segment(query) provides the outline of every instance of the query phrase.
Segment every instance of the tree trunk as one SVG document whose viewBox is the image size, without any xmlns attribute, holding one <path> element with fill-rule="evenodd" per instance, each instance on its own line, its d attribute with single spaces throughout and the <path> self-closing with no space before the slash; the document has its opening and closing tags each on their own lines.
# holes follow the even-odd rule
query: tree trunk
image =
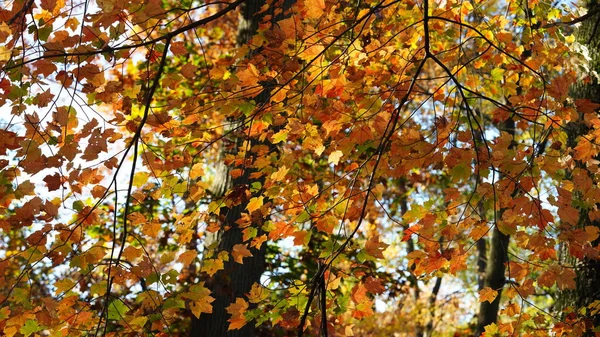
<svg viewBox="0 0 600 337">
<path fill-rule="evenodd" d="M 224 268 L 212 277 L 206 275 L 202 277 L 215 300 L 212 304 L 214 311 L 210 314 L 201 314 L 199 319 L 193 318 L 189 337 L 256 337 L 256 330 L 254 324 L 250 322 L 240 329 L 234 330 L 228 330 L 230 316 L 225 309 L 239 297 L 243 297 L 250 291 L 253 284 L 259 282 L 266 266 L 265 256 L 266 252 L 266 243 L 259 249 L 248 247 L 253 256 L 243 258 L 243 264 L 236 263 L 231 257 L 224 264 Z M 238 28 L 237 44 L 242 47 L 256 34 L 261 21 L 266 15 L 270 15 L 272 24 L 284 17 L 295 0 L 284 0 L 276 4 L 282 11 L 277 11 L 273 6 L 263 13 L 259 13 L 262 7 L 266 4 L 266 0 L 247 0 L 241 7 Z M 221 214 L 226 213 L 221 225 L 221 230 L 205 241 L 204 245 L 208 256 L 217 256 L 219 252 L 232 252 L 234 245 L 243 243 L 243 234 L 236 222 L 245 210 L 248 202 L 243 200 L 240 204 L 228 209 L 221 208 Z M 252 168 L 244 168 L 244 174 L 232 180 L 231 171 L 234 167 L 228 166 L 221 160 L 216 170 L 216 175 L 210 190 L 216 198 L 221 197 L 229 191 L 244 191 L 254 182 L 258 182 L 263 186 L 265 181 L 264 177 L 253 180 L 249 178 L 254 171 Z M 243 133 L 233 132 L 230 136 L 226 137 L 230 144 L 234 144 L 233 148 L 222 147 L 221 154 L 222 160 L 228 154 L 235 155 L 245 139 Z M 257 83 L 262 85 L 263 89 L 258 95 L 252 98 L 259 107 L 269 102 L 270 94 L 273 89 L 271 83 Z M 278 148 L 272 144 L 251 139 L 249 148 L 260 144 L 269 146 L 269 153 L 277 152 Z M 238 121 L 232 121 L 231 131 L 240 128 Z M 264 234 L 258 227 L 258 235 Z M 261 219 L 261 223 L 266 219 Z"/>
<path fill-rule="evenodd" d="M 498 291 L 498 294 L 492 302 L 484 301 L 480 303 L 477 327 L 475 336 L 479 336 L 483 333 L 486 326 L 497 321 L 498 314 L 501 295 L 505 282 L 505 274 L 507 258 L 507 251 L 510 236 L 503 234 L 496 226 L 493 230 L 490 247 L 490 251 L 484 278 L 484 287 L 489 287 L 494 290 Z"/>
<path fill-rule="evenodd" d="M 483 278 L 483 288 L 488 287 L 498 292 L 497 296 L 492 302 L 484 301 L 480 303 L 477 326 L 475 336 L 480 336 L 484 331 L 486 326 L 497 321 L 502 291 L 506 282 L 505 273 L 508 260 L 508 244 L 511 237 L 499 231 L 497 224 L 493 230 L 489 246 L 489 255 L 486 262 L 478 261 L 478 267 L 481 268 L 485 265 L 485 274 Z M 502 129 L 510 134 L 514 137 L 515 131 L 515 122 L 510 118 L 503 124 Z M 503 209 L 495 210 L 497 219 L 502 218 Z M 478 244 L 478 249 L 482 249 L 483 245 Z M 479 255 L 479 260 L 483 257 Z"/>
<path fill-rule="evenodd" d="M 246 324 L 242 329 L 228 330 L 229 324 L 228 320 L 230 316 L 225 309 L 239 297 L 244 297 L 250 290 L 253 284 L 259 281 L 265 269 L 265 260 L 266 244 L 262 244 L 261 249 L 249 248 L 253 256 L 244 258 L 242 265 L 230 259 L 224 262 L 224 268 L 211 277 L 203 275 L 202 279 L 206 282 L 206 286 L 210 289 L 215 300 L 212 304 L 213 309 L 211 314 L 202 313 L 199 319 L 193 318 L 190 331 L 190 337 L 255 337 L 255 327 L 253 323 Z M 243 202 L 239 205 L 220 211 L 226 215 L 222 220 L 221 229 L 214 236 L 207 239 L 205 243 L 205 256 L 210 255 L 217 256 L 219 252 L 232 252 L 234 245 L 243 243 L 243 234 L 236 222 L 246 208 L 247 202 Z M 255 34 L 262 16 L 257 14 L 266 1 L 262 0 L 248 0 L 242 6 L 238 29 L 238 45 L 243 45 Z M 226 165 L 221 161 L 217 166 L 216 175 L 211 190 L 215 197 L 221 197 L 228 191 L 238 188 L 243 189 L 251 183 L 249 176 L 252 171 L 246 168 L 244 174 L 232 180 L 231 171 L 234 167 Z M 243 141 L 242 137 L 234 132 L 226 138 L 235 146 L 229 150 L 223 145 L 221 152 L 221 160 L 228 154 L 236 154 Z M 254 99 L 258 104 L 266 102 L 269 93 L 264 91 Z M 233 120 L 231 131 L 240 125 Z"/>
<path fill-rule="evenodd" d="M 567 247 L 563 245 L 560 252 L 561 264 L 577 266 L 576 289 L 561 291 L 554 308 L 555 312 L 559 315 L 564 315 L 566 309 L 570 307 L 576 313 L 581 313 L 580 309 L 584 308 L 594 301 L 600 300 L 600 261 L 588 258 L 579 261 L 569 254 Z M 587 2 L 588 13 L 596 13 L 586 19 L 579 28 L 577 34 L 579 43 L 587 47 L 589 52 L 590 62 L 590 72 L 600 73 L 600 12 L 600 3 L 596 0 Z M 589 99 L 595 103 L 600 103 L 600 84 L 595 74 L 589 74 L 589 82 L 578 82 L 571 90 L 571 98 L 576 99 Z M 585 135 L 589 130 L 581 117 L 580 120 L 569 124 L 567 128 L 569 148 L 573 147 L 578 143 L 579 137 Z M 600 315 L 590 316 L 590 310 L 586 310 L 587 314 L 581 317 L 585 322 L 586 330 L 583 336 L 594 336 L 598 334 L 593 332 L 591 326 L 600 327 Z M 580 210 L 579 225 L 600 227 L 599 221 L 590 221 L 587 210 Z M 596 181 L 595 172 L 589 172 L 590 176 Z M 600 244 L 600 239 L 592 243 L 594 247 Z M 578 165 L 582 169 L 588 169 L 583 165 Z"/>
</svg>

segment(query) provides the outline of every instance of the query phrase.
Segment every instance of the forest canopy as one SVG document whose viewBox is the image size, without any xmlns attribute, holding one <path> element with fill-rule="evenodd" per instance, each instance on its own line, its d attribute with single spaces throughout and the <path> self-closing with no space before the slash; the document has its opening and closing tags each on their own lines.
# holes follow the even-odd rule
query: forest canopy
<svg viewBox="0 0 600 337">
<path fill-rule="evenodd" d="M 6 0 L 0 4 L 0 282 L 0 335 L 7 336 L 451 336 L 598 336 L 600 332 L 600 146 L 599 30 L 600 6 L 597 2 L 460 0 L 94 0 Z"/>
</svg>

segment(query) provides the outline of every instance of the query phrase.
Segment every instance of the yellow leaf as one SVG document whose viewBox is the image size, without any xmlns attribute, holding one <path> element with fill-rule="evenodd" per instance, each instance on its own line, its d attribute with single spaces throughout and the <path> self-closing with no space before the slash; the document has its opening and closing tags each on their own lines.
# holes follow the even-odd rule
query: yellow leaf
<svg viewBox="0 0 600 337">
<path fill-rule="evenodd" d="M 494 336 L 494 335 L 499 333 L 499 331 L 498 327 L 495 323 L 491 323 L 485 327 L 485 336 Z"/>
<path fill-rule="evenodd" d="M 4 46 L 0 46 L 0 62 L 4 62 L 8 61 L 11 57 L 12 53 L 11 49 L 9 49 Z"/>
<path fill-rule="evenodd" d="M 249 302 L 252 303 L 258 303 L 262 301 L 267 298 L 268 298 L 269 294 L 269 289 L 264 287 L 258 283 L 254 283 L 248 295 Z"/>
<path fill-rule="evenodd" d="M 189 175 L 191 179 L 196 179 L 204 175 L 204 172 L 202 164 L 198 163 L 194 165 L 193 165 L 190 171 Z"/>
<path fill-rule="evenodd" d="M 224 268 L 224 264 L 222 260 L 218 259 L 207 259 L 203 260 L 202 265 L 201 272 L 206 272 L 209 276 L 213 276 L 216 272 L 223 269 Z"/>
<path fill-rule="evenodd" d="M 140 172 L 136 172 L 133 179 L 133 186 L 136 187 L 140 187 L 146 183 L 149 177 L 149 173 L 147 172 L 142 172 L 144 171 Z"/>
<path fill-rule="evenodd" d="M 289 132 L 288 130 L 283 129 L 273 135 L 272 139 L 273 139 L 272 143 L 275 144 L 286 140 Z"/>
<path fill-rule="evenodd" d="M 203 313 L 212 313 L 212 307 L 211 303 L 216 299 L 210 296 L 210 290 L 205 287 L 203 282 L 200 283 L 192 286 L 189 292 L 182 294 L 182 297 L 190 299 L 191 301 L 189 304 L 190 309 L 197 319 Z"/>
<path fill-rule="evenodd" d="M 245 244 L 237 244 L 233 246 L 233 248 L 232 253 L 234 261 L 238 263 L 243 264 L 243 258 L 246 257 L 251 257 L 253 256 Z"/>
<path fill-rule="evenodd" d="M 130 321 L 128 323 L 129 325 L 141 328 L 142 327 L 145 325 L 148 320 L 148 317 L 144 316 L 140 316 L 142 317 L 135 317 Z"/>
<path fill-rule="evenodd" d="M 462 1 L 461 12 L 462 16 L 466 16 L 470 14 L 473 10 L 473 8 L 472 4 L 468 1 L 464 1 L 463 3 Z"/>
<path fill-rule="evenodd" d="M 58 295 L 64 292 L 69 291 L 75 286 L 75 282 L 71 280 L 67 279 L 63 279 L 65 280 L 60 280 L 54 283 L 55 289 L 56 287 L 55 294 Z"/>
<path fill-rule="evenodd" d="M 260 196 L 261 197 L 255 197 L 251 198 L 246 207 L 246 209 L 250 212 L 248 213 L 253 213 L 254 211 L 259 209 L 263 204 L 264 197 Z"/>
<path fill-rule="evenodd" d="M 498 293 L 498 291 L 494 290 L 489 287 L 485 287 L 479 291 L 480 299 L 479 297 L 479 302 L 485 302 L 483 301 L 493 302 L 496 297 L 497 297 Z"/>
<path fill-rule="evenodd" d="M 336 150 L 331 153 L 328 158 L 328 163 L 330 163 L 336 165 L 338 164 L 340 159 L 343 155 L 342 151 Z"/>
<path fill-rule="evenodd" d="M 271 174 L 271 179 L 275 181 L 280 181 L 284 180 L 289 170 L 285 165 L 280 168 L 279 169 L 278 171 Z"/>
</svg>

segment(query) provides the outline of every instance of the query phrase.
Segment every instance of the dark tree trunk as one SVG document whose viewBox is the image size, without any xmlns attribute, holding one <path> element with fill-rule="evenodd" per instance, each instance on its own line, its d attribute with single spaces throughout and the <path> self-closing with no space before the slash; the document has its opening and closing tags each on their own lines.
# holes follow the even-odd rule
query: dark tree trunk
<svg viewBox="0 0 600 337">
<path fill-rule="evenodd" d="M 485 274 L 487 267 L 487 240 L 484 236 L 483 238 L 478 239 L 476 244 L 477 248 L 478 255 L 477 264 L 478 286 L 478 290 L 482 290 L 485 285 Z"/>
<path fill-rule="evenodd" d="M 239 297 L 243 297 L 250 291 L 253 284 L 259 282 L 266 266 L 265 256 L 266 252 L 266 242 L 259 249 L 248 247 L 253 256 L 243 258 L 243 264 L 236 263 L 231 256 L 224 264 L 224 269 L 218 272 L 212 278 L 206 275 L 202 277 L 215 300 L 212 304 L 214 311 L 210 314 L 201 313 L 199 320 L 193 317 L 189 337 L 256 337 L 256 330 L 254 324 L 250 322 L 240 329 L 234 330 L 228 330 L 230 316 L 225 309 Z M 225 213 L 221 226 L 221 230 L 205 242 L 205 257 L 216 257 L 219 252 L 232 252 L 234 245 L 243 243 L 243 233 L 236 223 L 240 218 L 247 205 L 247 201 L 225 210 L 221 208 L 221 214 Z M 266 4 L 266 0 L 247 0 L 241 7 L 241 12 L 239 18 L 237 44 L 241 46 L 248 42 L 256 33 L 260 22 L 265 15 L 271 15 L 272 23 L 281 18 L 295 1 L 285 0 L 280 4 L 282 11 L 276 15 L 273 8 L 263 13 L 258 14 L 262 7 Z M 264 177 L 253 180 L 249 178 L 254 171 L 249 168 L 244 168 L 244 173 L 235 179 L 231 179 L 231 171 L 235 167 L 227 166 L 221 161 L 218 165 L 215 179 L 211 188 L 212 194 L 216 197 L 222 196 L 229 191 L 240 189 L 244 190 L 254 182 L 259 182 L 264 186 Z M 236 154 L 244 139 L 242 133 L 232 132 L 227 140 L 235 147 L 228 149 L 224 145 L 221 154 L 222 159 L 228 154 Z M 263 87 L 262 92 L 253 98 L 257 106 L 261 106 L 269 102 L 272 87 L 267 83 L 260 83 Z M 260 143 L 254 139 L 250 139 L 250 149 L 255 145 L 262 144 L 270 147 L 270 154 L 278 148 L 268 143 Z M 239 121 L 233 121 L 230 131 L 240 127 Z M 258 235 L 263 234 L 258 227 Z"/>
<path fill-rule="evenodd" d="M 569 254 L 567 247 L 563 245 L 560 251 L 561 264 L 577 266 L 576 288 L 572 290 L 565 290 L 559 293 L 554 309 L 558 315 L 564 315 L 564 310 L 570 307 L 576 313 L 593 302 L 600 300 L 600 261 L 596 259 L 585 258 L 582 260 L 578 260 Z M 600 12 L 600 2 L 596 0 L 587 2 L 588 13 L 596 13 L 586 19 L 579 28 L 577 34 L 579 43 L 587 47 L 591 60 L 589 65 L 592 72 L 600 73 Z M 571 91 L 571 98 L 576 99 L 589 99 L 596 103 L 600 103 L 600 84 L 595 74 L 589 74 L 589 82 L 580 82 L 574 85 Z M 589 130 L 581 117 L 580 120 L 569 124 L 567 130 L 569 147 L 576 146 L 580 136 L 585 135 Z M 581 318 L 585 320 L 587 329 L 583 336 L 596 336 L 597 334 L 592 331 L 591 326 L 600 327 L 600 315 L 590 316 L 588 309 L 587 316 Z M 590 221 L 587 210 L 580 210 L 580 216 L 579 225 L 600 227 L 599 221 Z M 600 245 L 600 240 L 596 240 L 591 246 Z M 589 172 L 590 176 L 596 181 L 594 175 L 598 173 Z M 587 169 L 586 165 L 578 165 L 582 169 Z"/>
<path fill-rule="evenodd" d="M 489 246 L 489 255 L 486 261 L 478 261 L 478 268 L 482 268 L 485 264 L 485 274 L 483 278 L 483 288 L 488 287 L 498 292 L 497 296 L 492 302 L 484 301 L 480 303 L 477 325 L 475 336 L 480 336 L 484 331 L 486 326 L 497 321 L 501 298 L 502 291 L 506 281 L 505 273 L 508 260 L 508 245 L 511 237 L 502 233 L 496 224 L 493 230 Z M 502 129 L 514 137 L 515 133 L 515 124 L 514 119 L 510 118 L 502 124 Z M 503 209 L 495 210 L 497 219 L 502 217 Z M 478 249 L 482 249 L 485 244 L 478 244 Z M 483 258 L 480 251 L 479 259 Z M 481 288 L 481 279 L 479 285 Z"/>
<path fill-rule="evenodd" d="M 211 314 L 202 313 L 199 319 L 193 318 L 190 331 L 190 337 L 255 337 L 255 325 L 251 322 L 240 329 L 228 330 L 230 316 L 225 309 L 230 305 L 235 302 L 236 298 L 245 296 L 250 290 L 253 284 L 259 281 L 265 269 L 265 260 L 266 244 L 262 244 L 261 249 L 249 248 L 253 256 L 244 258 L 242 265 L 230 259 L 224 262 L 224 268 L 211 277 L 203 275 L 202 279 L 206 282 L 206 286 L 210 289 L 215 300 L 212 304 L 213 310 Z M 225 215 L 221 225 L 221 230 L 205 242 L 205 257 L 211 256 L 216 257 L 219 252 L 232 252 L 234 245 L 243 243 L 243 232 L 236 223 L 246 208 L 247 202 L 243 202 L 238 205 L 222 211 Z M 238 45 L 243 45 L 256 33 L 261 16 L 257 14 L 266 1 L 262 0 L 248 0 L 241 7 L 238 30 Z M 252 183 L 249 179 L 250 170 L 246 169 L 244 174 L 234 179 L 230 178 L 233 167 L 226 165 L 221 161 L 218 165 L 211 191 L 215 197 L 221 197 L 229 190 L 237 188 L 242 189 Z M 235 154 L 244 139 L 234 131 L 227 138 L 235 146 L 229 150 L 223 145 L 221 152 L 222 160 L 227 153 Z M 268 98 L 268 92 L 264 92 L 254 99 L 260 104 Z M 236 121 L 232 121 L 231 131 L 240 126 Z"/>
<path fill-rule="evenodd" d="M 499 292 L 497 296 L 492 302 L 485 301 L 480 303 L 477 327 L 475 336 L 480 336 L 483 332 L 486 326 L 497 321 L 498 313 L 502 290 L 505 284 L 505 274 L 507 258 L 507 251 L 510 236 L 504 234 L 495 226 L 492 235 L 489 256 L 485 273 L 484 282 L 484 287 L 488 287 Z"/>
</svg>

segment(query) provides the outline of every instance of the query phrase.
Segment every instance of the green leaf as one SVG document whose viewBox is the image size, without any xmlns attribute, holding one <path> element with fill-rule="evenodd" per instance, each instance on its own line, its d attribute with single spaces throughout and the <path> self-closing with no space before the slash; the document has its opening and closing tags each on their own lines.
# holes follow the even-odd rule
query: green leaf
<svg viewBox="0 0 600 337">
<path fill-rule="evenodd" d="M 280 130 L 280 131 L 273 135 L 273 144 L 276 144 L 280 142 L 285 141 L 287 140 L 288 132 L 288 131 L 284 129 L 285 130 Z"/>
<path fill-rule="evenodd" d="M 167 299 L 166 299 L 163 305 L 163 309 L 178 308 L 185 308 L 185 303 L 183 300 L 176 298 L 169 298 Z"/>
<path fill-rule="evenodd" d="M 166 284 L 176 284 L 179 274 L 180 273 L 173 269 L 168 272 L 162 275 L 162 281 Z"/>
<path fill-rule="evenodd" d="M 19 330 L 20 333 L 25 337 L 27 337 L 34 333 L 35 333 L 40 331 L 44 329 L 40 326 L 38 324 L 35 320 L 29 319 L 25 322 L 25 323 Z"/>
<path fill-rule="evenodd" d="M 73 209 L 79 212 L 84 208 L 85 204 L 80 200 L 75 200 L 72 205 Z"/>
<path fill-rule="evenodd" d="M 51 25 L 47 25 L 43 27 L 38 29 L 38 36 L 39 40 L 46 42 L 48 38 L 50 34 L 53 30 L 53 28 Z"/>
<path fill-rule="evenodd" d="M 255 108 L 255 104 L 251 102 L 244 102 L 238 106 L 238 108 L 245 116 L 249 116 L 254 110 Z"/>
<path fill-rule="evenodd" d="M 304 211 L 296 218 L 296 222 L 301 223 L 303 223 L 307 221 L 311 218 L 309 214 L 305 211 Z"/>
<path fill-rule="evenodd" d="M 118 299 L 111 302 L 108 308 L 108 319 L 117 320 L 121 320 L 124 316 L 129 310 L 129 308 L 119 299 Z"/>
<path fill-rule="evenodd" d="M 505 70 L 500 68 L 496 68 L 491 71 L 491 77 L 493 81 L 502 81 L 503 79 Z"/>
</svg>

